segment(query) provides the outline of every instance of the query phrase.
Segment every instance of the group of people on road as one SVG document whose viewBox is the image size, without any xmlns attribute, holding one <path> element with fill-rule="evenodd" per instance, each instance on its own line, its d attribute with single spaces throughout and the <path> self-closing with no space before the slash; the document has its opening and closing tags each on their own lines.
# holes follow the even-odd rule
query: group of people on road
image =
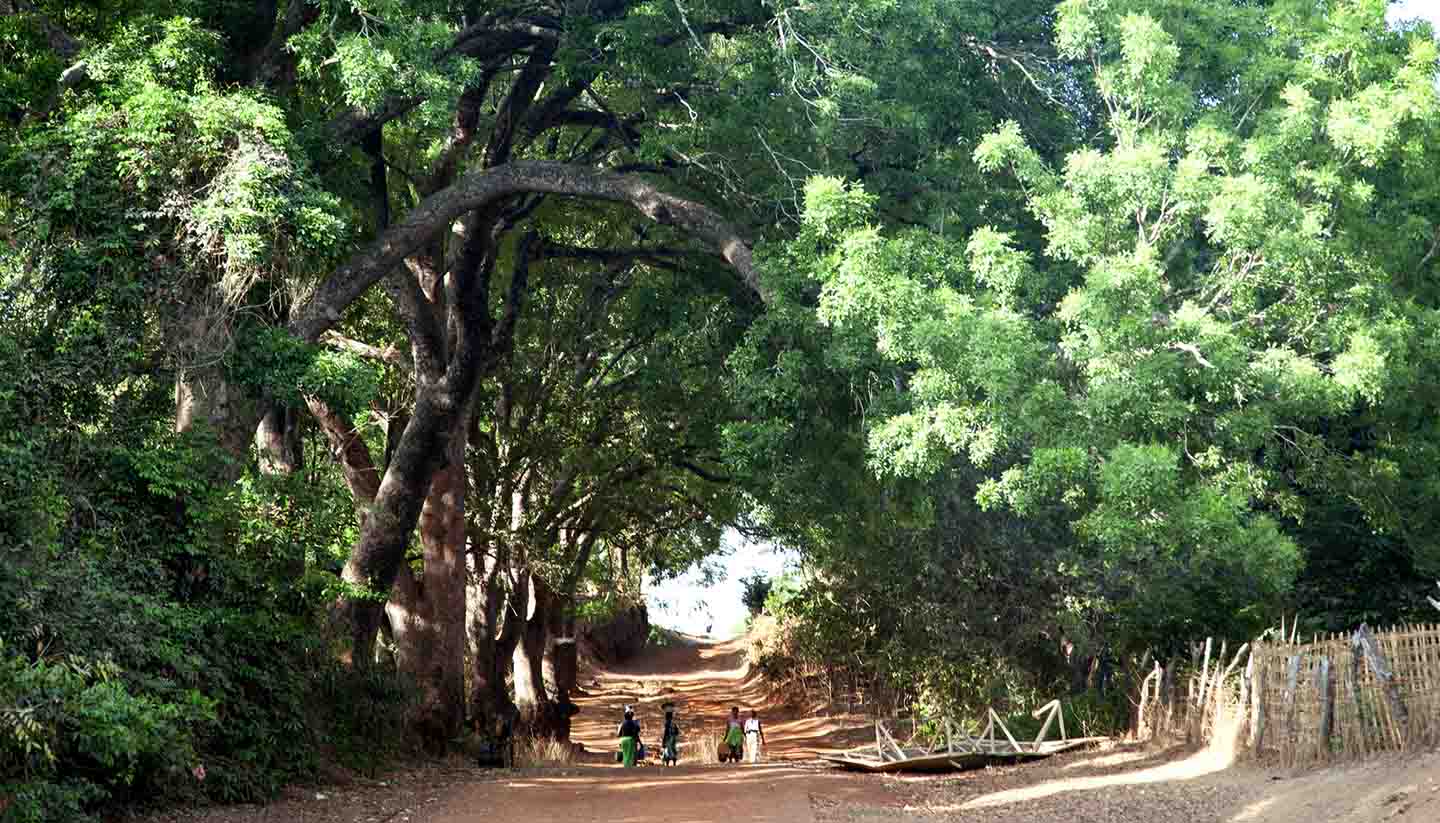
<svg viewBox="0 0 1440 823">
<path fill-rule="evenodd" d="M 742 724 L 738 707 L 732 707 L 731 714 L 727 722 L 724 744 L 728 751 L 721 759 L 739 763 L 744 756 L 750 763 L 758 763 L 761 755 L 761 748 L 764 742 L 764 731 L 756 711 L 751 710 L 750 715 Z"/>
<path fill-rule="evenodd" d="M 752 710 L 748 719 L 741 720 L 739 707 L 732 707 L 719 755 L 720 762 L 739 762 L 746 758 L 751 764 L 760 762 L 762 747 L 765 742 L 763 727 L 756 711 Z M 641 736 L 642 729 L 632 706 L 624 707 L 624 717 L 618 728 L 619 748 L 618 756 L 624 767 L 632 767 L 646 755 Z M 679 725 L 675 722 L 673 706 L 666 704 L 661 743 L 661 758 L 664 765 L 675 765 L 678 761 Z"/>
</svg>

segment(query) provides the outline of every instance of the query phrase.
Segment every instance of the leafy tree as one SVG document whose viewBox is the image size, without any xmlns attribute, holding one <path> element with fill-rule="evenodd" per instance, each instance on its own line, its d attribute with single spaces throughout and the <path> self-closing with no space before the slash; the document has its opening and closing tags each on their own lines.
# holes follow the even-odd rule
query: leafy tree
<svg viewBox="0 0 1440 823">
<path fill-rule="evenodd" d="M 1380 2 L 1308 10 L 1235 8 L 1197 17 L 1256 38 L 1253 50 L 1214 49 L 1212 28 L 1165 28 L 1166 15 L 1077 0 L 1060 5 L 1055 46 L 1065 58 L 1093 65 L 1104 135 L 1052 167 L 1012 123 L 990 134 L 974 152 L 983 171 L 1010 174 L 1045 231 L 1045 249 L 1026 250 L 1017 233 L 982 227 L 961 242 L 876 225 L 871 196 L 837 181 L 814 180 L 807 190 L 806 225 L 798 244 L 821 288 L 819 317 L 838 328 L 865 329 L 908 380 L 869 425 L 871 462 L 884 475 L 928 475 L 957 453 L 990 475 L 977 492 L 980 505 L 1027 515 L 1059 502 L 1069 511 L 1076 539 L 1055 553 L 1092 630 L 1135 651 L 1186 636 L 1253 631 L 1282 606 L 1303 558 L 1285 523 L 1304 519 L 1303 491 L 1374 473 L 1375 457 L 1334 443 L 1332 421 L 1412 405 L 1412 365 L 1433 315 L 1406 275 L 1426 253 L 1420 242 L 1382 253 L 1376 231 L 1402 235 L 1430 224 L 1426 196 L 1408 182 L 1434 157 L 1436 47 L 1426 32 L 1389 32 Z M 1385 429 L 1407 445 L 1389 455 L 1396 469 L 1428 450 L 1415 429 L 1395 418 Z M 1345 64 L 1326 70 L 1321 56 L 1341 54 Z M 1227 91 L 1211 72 L 1236 79 Z"/>
<path fill-rule="evenodd" d="M 767 599 L 772 591 L 772 580 L 762 573 L 756 573 L 740 580 L 742 588 L 742 601 L 752 616 L 758 615 L 765 609 Z"/>
</svg>

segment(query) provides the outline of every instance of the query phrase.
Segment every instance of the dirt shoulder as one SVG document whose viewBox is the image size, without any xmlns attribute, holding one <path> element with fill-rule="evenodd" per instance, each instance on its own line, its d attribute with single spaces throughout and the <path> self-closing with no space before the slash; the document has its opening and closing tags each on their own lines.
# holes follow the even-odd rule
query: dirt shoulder
<svg viewBox="0 0 1440 823">
<path fill-rule="evenodd" d="M 820 823 L 859 823 L 871 821 L 940 821 L 958 823 L 1023 820 L 1035 823 L 1129 823 L 1379 823 L 1435 823 L 1440 820 L 1440 753 L 1387 757 L 1361 763 L 1297 773 L 1250 764 L 1231 765 L 1218 753 L 1121 747 L 1099 752 L 1071 753 L 1042 762 L 933 777 L 886 778 L 889 791 L 903 800 L 898 814 L 848 804 L 842 800 L 817 799 L 814 819 Z"/>
</svg>

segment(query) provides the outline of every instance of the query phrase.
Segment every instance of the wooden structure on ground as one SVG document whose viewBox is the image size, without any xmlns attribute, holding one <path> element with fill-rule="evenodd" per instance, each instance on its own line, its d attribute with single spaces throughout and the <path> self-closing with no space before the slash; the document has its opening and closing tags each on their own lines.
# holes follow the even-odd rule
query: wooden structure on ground
<svg viewBox="0 0 1440 823">
<path fill-rule="evenodd" d="M 848 769 L 876 773 L 908 771 L 929 772 L 971 769 L 998 762 L 1011 762 L 1044 758 L 1063 751 L 1092 745 L 1108 739 L 1101 737 L 1067 738 L 1062 708 L 1058 700 L 1054 700 L 1032 713 L 1036 719 L 1046 718 L 1035 740 L 1017 741 L 995 711 L 990 708 L 985 729 L 976 737 L 946 721 L 943 740 L 920 746 L 915 745 L 913 740 L 904 745 L 898 743 L 883 721 L 875 722 L 876 740 L 874 744 L 837 755 L 824 755 L 821 759 Z M 1059 739 L 1044 739 L 1058 720 Z"/>
</svg>

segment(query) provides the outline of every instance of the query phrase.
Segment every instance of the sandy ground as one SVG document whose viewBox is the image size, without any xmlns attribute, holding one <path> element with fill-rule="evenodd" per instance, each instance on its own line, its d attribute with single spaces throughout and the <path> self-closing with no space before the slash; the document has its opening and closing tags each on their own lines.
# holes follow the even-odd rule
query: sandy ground
<svg viewBox="0 0 1440 823">
<path fill-rule="evenodd" d="M 1044 762 L 930 777 L 886 777 L 852 774 L 820 766 L 814 756 L 864 743 L 872 732 L 861 718 L 827 717 L 784 704 L 746 667 L 742 642 L 708 643 L 685 638 L 650 652 L 632 667 L 586 673 L 573 737 L 586 748 L 573 765 L 507 771 L 474 769 L 461 762 L 421 765 L 397 771 L 380 780 L 355 780 L 343 786 L 292 790 L 274 805 L 172 812 L 147 818 L 145 823 L 538 823 L 759 823 L 771 821 L 831 823 L 1026 821 L 1030 823 L 1369 823 L 1440 823 L 1440 752 L 1374 760 L 1348 767 L 1293 773 L 1232 764 L 1225 753 L 1119 747 L 1063 755 Z M 657 744 L 664 702 L 674 702 L 687 742 L 680 767 L 664 768 L 651 762 L 629 771 L 613 763 L 614 733 L 623 705 L 636 706 L 647 744 Z M 760 710 L 769 741 L 766 762 L 758 765 L 703 765 L 695 747 L 711 745 L 732 705 Z"/>
<path fill-rule="evenodd" d="M 677 719 L 683 729 L 682 761 L 695 762 L 697 748 L 722 735 L 731 707 L 739 707 L 743 718 L 753 709 L 758 711 L 766 732 L 766 760 L 813 760 L 818 754 L 838 752 L 874 739 L 868 720 L 862 717 L 826 716 L 807 711 L 797 705 L 785 705 L 785 695 L 775 695 L 747 665 L 743 638 L 715 643 L 677 634 L 671 645 L 655 648 L 631 665 L 613 670 L 590 670 L 582 680 L 582 692 L 575 699 L 582 709 L 572 725 L 572 738 L 593 752 L 613 752 L 615 731 L 625 705 L 635 707 L 646 745 L 657 743 L 663 723 L 663 704 L 675 703 Z"/>
<path fill-rule="evenodd" d="M 712 644 L 678 636 L 672 645 L 656 648 L 631 667 L 589 673 L 575 702 L 582 707 L 572 726 L 572 739 L 586 746 L 584 765 L 554 774 L 539 772 L 493 783 L 468 786 L 458 792 L 451 803 L 424 819 L 438 823 L 569 821 L 573 823 L 709 823 L 811 822 L 812 796 L 824 796 L 858 809 L 897 813 L 902 799 L 874 780 L 822 767 L 815 762 L 816 753 L 833 750 L 856 733 L 857 722 L 838 718 L 806 717 L 778 703 L 746 665 L 743 640 Z M 682 731 L 681 766 L 666 768 L 652 762 L 627 770 L 612 763 L 616 729 L 626 704 L 635 708 L 647 746 L 657 750 L 665 703 L 674 703 Z M 699 749 L 718 737 L 732 706 L 758 711 L 767 731 L 764 763 L 732 765 L 702 764 Z"/>
<path fill-rule="evenodd" d="M 1017 821 L 1052 823 L 1360 823 L 1440 823 L 1440 752 L 1381 758 L 1347 766 L 1297 773 L 1248 765 L 1233 766 L 1225 754 L 1117 746 L 1102 752 L 1066 754 L 1042 763 L 988 769 L 940 777 L 886 779 L 890 791 L 904 800 L 898 815 L 816 797 L 814 819 L 819 823 L 876 823 L 880 821 L 966 823 Z"/>
</svg>

